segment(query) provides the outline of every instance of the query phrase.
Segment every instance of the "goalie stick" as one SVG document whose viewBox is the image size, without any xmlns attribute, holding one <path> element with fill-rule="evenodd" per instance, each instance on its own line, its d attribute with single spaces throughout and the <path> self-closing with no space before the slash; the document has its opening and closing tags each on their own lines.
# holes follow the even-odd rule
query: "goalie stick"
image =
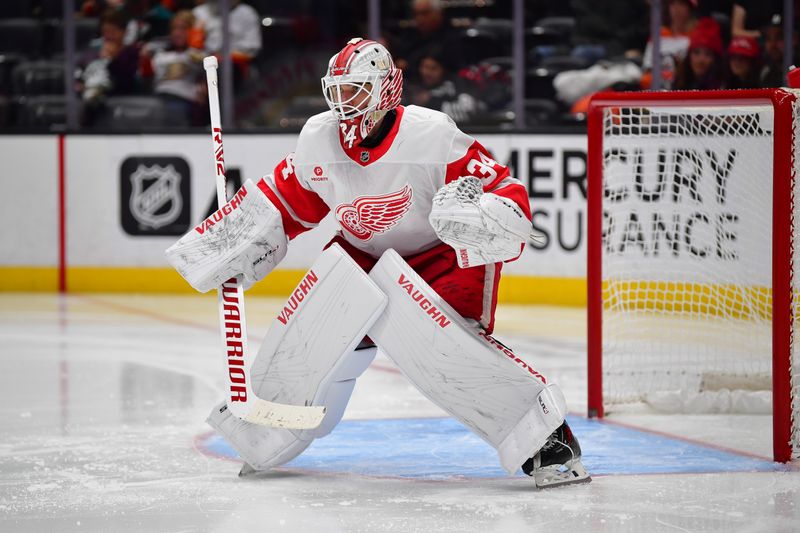
<svg viewBox="0 0 800 533">
<path fill-rule="evenodd" d="M 320 425 L 325 415 L 325 406 L 298 406 L 270 402 L 257 397 L 250 382 L 250 370 L 252 363 L 247 348 L 247 340 L 242 279 L 240 275 L 227 280 L 218 290 L 218 303 L 222 338 L 225 350 L 228 391 L 226 405 L 233 415 L 248 422 L 266 426 L 290 429 L 313 429 Z M 203 62 L 207 81 L 216 182 L 217 201 L 220 209 L 227 203 L 227 197 L 217 75 L 218 62 L 215 56 L 207 56 Z"/>
</svg>

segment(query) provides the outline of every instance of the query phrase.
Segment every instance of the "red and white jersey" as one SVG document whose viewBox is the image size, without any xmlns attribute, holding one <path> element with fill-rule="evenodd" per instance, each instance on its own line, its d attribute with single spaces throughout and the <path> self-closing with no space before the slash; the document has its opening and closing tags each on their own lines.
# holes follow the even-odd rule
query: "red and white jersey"
<svg viewBox="0 0 800 533">
<path fill-rule="evenodd" d="M 474 176 L 483 181 L 484 190 L 515 200 L 530 219 L 530 206 L 526 190 L 518 180 L 510 177 L 508 168 L 495 162 L 481 144 L 459 130 L 453 121 L 443 113 L 415 106 L 398 107 L 395 122 L 385 139 L 376 148 L 364 148 L 351 141 L 351 132 L 345 131 L 331 112 L 324 112 L 310 118 L 299 135 L 296 151 L 278 164 L 273 173 L 260 181 L 259 186 L 281 212 L 285 232 L 291 238 L 316 226 L 328 212 L 332 212 L 338 222 L 342 236 L 356 248 L 377 258 L 390 247 L 403 256 L 416 254 L 441 244 L 428 221 L 434 194 L 447 183 L 463 176 Z"/>
</svg>

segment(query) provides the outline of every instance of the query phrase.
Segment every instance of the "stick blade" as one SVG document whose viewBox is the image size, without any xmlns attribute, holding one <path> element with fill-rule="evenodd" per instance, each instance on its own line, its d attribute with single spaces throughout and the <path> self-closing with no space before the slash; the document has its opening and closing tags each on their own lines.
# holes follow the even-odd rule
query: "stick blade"
<svg viewBox="0 0 800 533">
<path fill-rule="evenodd" d="M 243 419 L 251 423 L 270 427 L 290 429 L 315 429 L 322 423 L 327 409 L 323 406 L 300 406 L 276 403 L 260 399 L 258 399 Z"/>
</svg>

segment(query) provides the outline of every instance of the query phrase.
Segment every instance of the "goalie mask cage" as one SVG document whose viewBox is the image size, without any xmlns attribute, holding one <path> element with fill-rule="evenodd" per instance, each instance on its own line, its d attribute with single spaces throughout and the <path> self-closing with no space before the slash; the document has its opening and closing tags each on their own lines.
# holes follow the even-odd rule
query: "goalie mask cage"
<svg viewBox="0 0 800 533">
<path fill-rule="evenodd" d="M 774 460 L 787 462 L 800 453 L 798 385 L 800 366 L 794 336 L 798 328 L 797 267 L 797 221 L 795 216 L 798 102 L 794 91 L 783 89 L 764 90 L 613 93 L 600 93 L 591 100 L 588 122 L 588 414 L 598 417 L 629 404 L 645 402 L 668 412 L 746 412 L 755 405 L 772 412 Z"/>
</svg>

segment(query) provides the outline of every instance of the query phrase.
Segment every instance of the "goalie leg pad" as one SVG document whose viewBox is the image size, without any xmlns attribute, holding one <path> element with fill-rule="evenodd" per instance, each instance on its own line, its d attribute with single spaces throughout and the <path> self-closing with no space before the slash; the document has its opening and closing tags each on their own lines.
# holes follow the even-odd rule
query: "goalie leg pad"
<svg viewBox="0 0 800 533">
<path fill-rule="evenodd" d="M 280 466 L 290 461 L 302 453 L 314 439 L 324 437 L 332 431 L 341 419 L 353 390 L 356 380 L 371 363 L 378 349 L 374 347 L 355 351 L 344 358 L 321 400 L 328 409 L 321 425 L 315 429 L 302 431 L 268 427 L 247 422 L 234 416 L 223 402 L 213 408 L 206 422 L 226 439 L 246 462 L 256 470 L 264 470 Z"/>
<path fill-rule="evenodd" d="M 513 473 L 543 446 L 548 436 L 563 422 L 566 406 L 561 391 L 507 348 L 467 322 L 412 270 L 394 250 L 387 250 L 369 275 L 390 299 L 384 312 L 369 331 L 369 335 L 415 386 L 432 401 L 448 412 L 498 450 L 501 464 L 509 473 Z"/>
<path fill-rule="evenodd" d="M 225 281 L 240 274 L 251 284 L 264 278 L 286 255 L 288 245 L 279 211 L 251 181 L 247 180 L 230 201 L 200 224 L 187 233 L 166 251 L 166 259 L 197 291 L 204 292 L 220 286 Z"/>
<path fill-rule="evenodd" d="M 284 464 L 302 453 L 311 443 L 313 439 L 303 440 L 297 437 L 294 431 L 288 429 L 267 427 L 247 422 L 234 416 L 224 401 L 213 408 L 206 421 L 213 428 L 229 442 L 243 460 L 257 470 L 263 470 Z"/>
<path fill-rule="evenodd" d="M 220 429 L 213 412 L 208 422 L 220 431 L 255 470 L 279 465 L 300 453 L 311 440 L 328 434 L 340 420 L 357 378 L 370 364 L 375 355 L 376 349 L 355 350 L 368 330 L 386 306 L 387 297 L 358 265 L 336 244 L 323 252 L 294 291 L 271 326 L 250 371 L 251 387 L 259 399 L 282 404 L 305 406 L 326 406 L 327 412 L 320 426 L 309 430 L 294 430 L 270 428 L 244 422 Z"/>
<path fill-rule="evenodd" d="M 292 405 L 320 405 L 321 384 L 333 376 L 349 362 L 341 356 L 353 352 L 386 305 L 387 297 L 361 268 L 335 243 L 322 253 L 292 294 L 272 324 L 251 369 L 251 378 L 256 395 L 263 400 Z"/>
<path fill-rule="evenodd" d="M 342 418 L 346 407 L 355 385 L 357 379 L 369 366 L 376 356 L 377 348 L 373 347 L 360 350 L 355 350 L 342 359 L 331 376 L 332 383 L 322 399 L 320 397 L 320 404 L 325 405 L 327 409 L 325 417 L 319 427 L 298 433 L 304 438 L 320 438 L 329 434 L 336 426 Z"/>
</svg>

